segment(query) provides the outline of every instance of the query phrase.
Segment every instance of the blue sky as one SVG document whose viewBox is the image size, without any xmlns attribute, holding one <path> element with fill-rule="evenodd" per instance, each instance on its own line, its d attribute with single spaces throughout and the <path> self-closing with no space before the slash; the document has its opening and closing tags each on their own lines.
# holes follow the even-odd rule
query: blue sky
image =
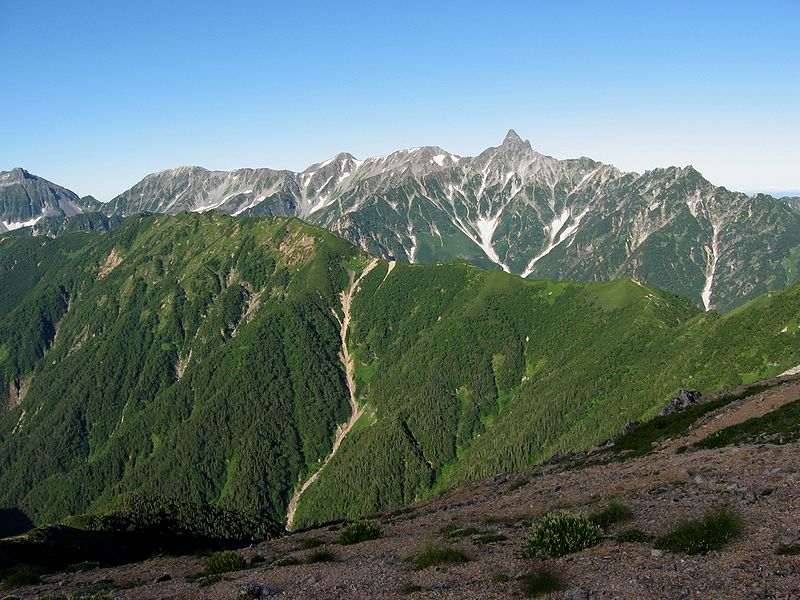
<svg viewBox="0 0 800 600">
<path fill-rule="evenodd" d="M 714 183 L 741 190 L 800 190 L 800 1 L 746 2 L 431 2 L 156 2 L 0 0 L 0 51 L 4 68 L 0 89 L 3 142 L 0 146 L 0 170 L 20 166 L 79 192 L 107 200 L 153 171 L 191 163 L 215 169 L 263 166 L 298 170 L 343 150 L 362 158 L 412 146 L 436 145 L 465 156 L 499 143 L 511 127 L 541 152 L 562 158 L 586 155 L 636 172 L 658 166 L 692 164 Z"/>
</svg>

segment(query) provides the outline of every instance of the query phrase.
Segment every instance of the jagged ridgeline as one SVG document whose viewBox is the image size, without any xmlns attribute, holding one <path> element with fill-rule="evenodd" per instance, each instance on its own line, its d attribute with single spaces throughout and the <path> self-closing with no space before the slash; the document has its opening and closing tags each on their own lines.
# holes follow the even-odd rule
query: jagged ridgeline
<svg viewBox="0 0 800 600">
<path fill-rule="evenodd" d="M 761 294 L 793 284 L 800 278 L 800 206 L 797 199 L 745 194 L 714 185 L 692 167 L 658 168 L 641 173 L 628 173 L 586 157 L 560 160 L 538 152 L 511 130 L 502 143 L 473 157 L 459 156 L 433 146 L 408 149 L 361 161 L 344 152 L 298 172 L 263 168 L 213 172 L 200 167 L 180 167 L 151 174 L 107 203 L 83 197 L 21 169 L 0 173 L 0 231 L 55 236 L 65 231 L 110 229 L 122 218 L 144 212 L 169 214 L 212 210 L 233 216 L 295 216 L 334 232 L 376 257 L 412 263 L 445 263 L 455 259 L 536 279 L 607 281 L 628 277 L 689 297 L 698 307 L 728 311 Z"/>
<path fill-rule="evenodd" d="M 295 526 L 364 514 L 412 501 L 452 484 L 534 463 L 560 451 L 581 449 L 617 433 L 627 421 L 653 415 L 678 388 L 714 389 L 779 373 L 800 363 L 800 287 L 764 296 L 724 316 L 702 312 L 688 300 L 626 279 L 603 284 L 532 281 L 462 263 L 429 266 L 379 262 L 352 288 L 350 273 L 361 276 L 373 259 L 332 234 L 291 218 L 231 218 L 212 213 L 130 218 L 111 232 L 96 235 L 73 233 L 57 238 L 2 238 L 0 247 L 0 508 L 19 509 L 36 524 L 102 509 L 120 495 L 133 492 L 230 509 L 272 525 L 284 523 L 292 492 L 325 464 L 317 480 L 299 497 Z M 343 290 L 352 297 L 346 343 L 355 360 L 355 395 L 363 413 L 328 462 L 338 425 L 349 420 L 350 392 L 341 356 Z"/>
</svg>

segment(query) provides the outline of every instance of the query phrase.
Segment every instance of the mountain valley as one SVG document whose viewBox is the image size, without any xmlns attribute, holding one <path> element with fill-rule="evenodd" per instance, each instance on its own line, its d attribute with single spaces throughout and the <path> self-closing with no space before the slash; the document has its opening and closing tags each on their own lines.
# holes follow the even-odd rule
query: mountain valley
<svg viewBox="0 0 800 600">
<path fill-rule="evenodd" d="M 687 300 L 628 279 L 604 283 L 536 281 L 463 263 L 417 265 L 376 260 L 326 230 L 286 218 L 236 218 L 213 213 L 133 217 L 107 233 L 73 233 L 57 237 L 0 237 L 0 508 L 20 510 L 35 526 L 84 513 L 101 513 L 123 494 L 159 495 L 240 512 L 274 530 L 285 526 L 291 497 L 304 481 L 312 481 L 293 508 L 291 526 L 300 528 L 402 506 L 472 480 L 525 468 L 561 452 L 582 450 L 620 432 L 626 423 L 652 416 L 680 387 L 711 391 L 782 373 L 800 364 L 800 286 L 764 295 L 724 315 L 700 310 Z"/>
</svg>

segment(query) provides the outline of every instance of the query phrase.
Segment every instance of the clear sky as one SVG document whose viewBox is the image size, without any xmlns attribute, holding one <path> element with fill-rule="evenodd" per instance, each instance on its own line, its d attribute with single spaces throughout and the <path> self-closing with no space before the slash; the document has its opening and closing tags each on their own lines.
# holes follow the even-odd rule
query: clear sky
<svg viewBox="0 0 800 600">
<path fill-rule="evenodd" d="M 2 124 L 0 170 L 19 166 L 77 191 L 106 201 L 153 171 L 190 163 L 216 169 L 263 166 L 298 170 L 343 150 L 362 158 L 412 146 L 438 145 L 457 154 L 471 155 L 499 142 L 511 127 L 541 152 L 562 158 L 585 155 L 636 172 L 659 166 L 692 164 L 714 183 L 741 190 L 800 191 L 800 0 L 657 2 L 538 1 L 506 2 L 269 2 L 229 0 L 224 2 L 0 0 L 0 117 Z"/>
</svg>

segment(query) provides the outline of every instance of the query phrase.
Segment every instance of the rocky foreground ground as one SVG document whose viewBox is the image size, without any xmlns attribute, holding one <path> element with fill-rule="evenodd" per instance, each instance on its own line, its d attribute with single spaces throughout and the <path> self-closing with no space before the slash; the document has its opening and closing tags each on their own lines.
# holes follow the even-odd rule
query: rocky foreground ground
<svg viewBox="0 0 800 600">
<path fill-rule="evenodd" d="M 342 528 L 338 525 L 295 534 L 240 550 L 248 560 L 257 555 L 265 559 L 258 566 L 227 574 L 214 584 L 203 586 L 186 578 L 203 570 L 206 557 L 163 557 L 136 564 L 45 577 L 42 584 L 14 591 L 22 599 L 103 589 L 110 596 L 129 599 L 162 599 L 193 598 L 224 599 L 265 597 L 294 598 L 496 598 L 523 597 L 522 577 L 545 568 L 559 575 L 564 589 L 542 597 L 582 599 L 636 598 L 775 599 L 800 598 L 800 556 L 775 554 L 779 546 L 800 543 L 800 444 L 753 444 L 687 452 L 678 443 L 667 443 L 648 456 L 576 468 L 568 462 L 556 462 L 510 476 L 501 476 L 453 489 L 435 499 L 375 518 L 383 529 L 383 538 L 348 546 L 336 544 Z M 683 518 L 698 516 L 715 507 L 729 506 L 739 513 L 745 524 L 744 533 L 723 550 L 695 556 L 656 550 L 650 543 L 620 543 L 610 538 L 598 545 L 562 558 L 524 558 L 522 553 L 530 532 L 530 522 L 550 509 L 590 512 L 615 498 L 633 510 L 633 520 L 610 526 L 609 535 L 634 527 L 657 537 Z M 716 430 L 715 422 L 727 424 L 770 405 L 771 393 L 797 398 L 800 388 L 781 388 L 738 402 L 700 421 L 686 436 L 697 436 L 697 429 Z M 445 542 L 466 552 L 470 560 L 462 564 L 416 569 L 405 559 L 431 543 L 444 543 L 442 529 L 448 526 L 457 533 Z M 334 552 L 335 561 L 304 565 L 310 555 L 322 549 Z M 278 566 L 295 558 L 301 564 Z"/>
</svg>

